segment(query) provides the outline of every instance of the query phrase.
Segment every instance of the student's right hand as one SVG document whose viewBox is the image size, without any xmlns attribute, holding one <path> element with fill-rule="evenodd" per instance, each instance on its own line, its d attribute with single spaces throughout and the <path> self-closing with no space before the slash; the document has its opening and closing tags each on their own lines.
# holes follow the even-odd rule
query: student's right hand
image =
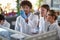
<svg viewBox="0 0 60 40">
<path fill-rule="evenodd" d="M 25 22 L 28 23 L 28 19 L 25 19 Z"/>
</svg>

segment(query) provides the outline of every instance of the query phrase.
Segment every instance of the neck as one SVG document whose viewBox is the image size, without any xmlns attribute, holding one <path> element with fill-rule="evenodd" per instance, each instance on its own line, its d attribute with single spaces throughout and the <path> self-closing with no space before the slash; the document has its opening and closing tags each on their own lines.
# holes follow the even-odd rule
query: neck
<svg viewBox="0 0 60 40">
<path fill-rule="evenodd" d="M 27 13 L 24 13 L 27 15 L 31 12 Z"/>
</svg>

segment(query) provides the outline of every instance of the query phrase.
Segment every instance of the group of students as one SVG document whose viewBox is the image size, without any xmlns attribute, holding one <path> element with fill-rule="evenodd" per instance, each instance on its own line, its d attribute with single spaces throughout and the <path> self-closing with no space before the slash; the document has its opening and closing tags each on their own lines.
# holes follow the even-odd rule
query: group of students
<svg viewBox="0 0 60 40">
<path fill-rule="evenodd" d="M 20 10 L 20 16 L 17 17 L 15 26 L 15 30 L 26 34 L 32 35 L 33 34 L 42 33 L 54 30 L 58 31 L 58 26 L 59 28 L 58 24 L 57 17 L 54 10 L 50 10 L 49 5 L 45 4 L 44 3 L 41 7 L 41 10 L 39 16 L 31 12 L 32 6 L 31 2 L 29 1 L 22 1 L 20 4 L 20 5 L 22 8 L 22 10 Z M 10 24 L 5 20 L 4 16 L 0 15 L 0 26 L 3 25 L 1 26 L 8 27 L 9 29 Z M 5 22 L 5 23 L 4 24 L 4 22 Z"/>
<path fill-rule="evenodd" d="M 20 16 L 17 17 L 16 24 L 15 24 L 15 30 L 28 34 L 44 33 L 44 32 L 48 32 L 48 31 L 57 30 L 58 27 L 57 17 L 54 10 L 50 10 L 49 5 L 46 4 L 44 4 L 41 6 L 41 10 L 39 16 L 35 14 L 34 14 L 31 12 L 31 9 L 32 9 L 32 4 L 29 1 L 23 1 L 20 4 L 21 7 L 22 7 L 22 10 L 20 11 Z M 39 17 L 40 16 L 40 17 Z"/>
</svg>

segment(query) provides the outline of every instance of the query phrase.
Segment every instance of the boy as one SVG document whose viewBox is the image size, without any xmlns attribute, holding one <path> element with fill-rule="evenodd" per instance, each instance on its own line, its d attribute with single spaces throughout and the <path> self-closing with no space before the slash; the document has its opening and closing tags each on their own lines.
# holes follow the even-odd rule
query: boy
<svg viewBox="0 0 60 40">
<path fill-rule="evenodd" d="M 38 16 L 35 15 L 31 13 L 32 5 L 29 1 L 22 1 L 20 5 L 21 5 L 25 14 L 23 15 L 22 17 L 21 15 L 17 17 L 15 28 L 15 30 L 25 33 L 29 33 L 28 34 L 36 32 L 35 31 L 36 26 L 37 28 L 38 20 Z M 24 15 L 25 15 L 25 17 L 23 17 Z"/>
</svg>

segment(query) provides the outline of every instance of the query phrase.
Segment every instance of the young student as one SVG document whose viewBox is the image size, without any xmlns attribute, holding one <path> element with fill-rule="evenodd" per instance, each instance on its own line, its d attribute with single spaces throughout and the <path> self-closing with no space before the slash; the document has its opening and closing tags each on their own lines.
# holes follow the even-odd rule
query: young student
<svg viewBox="0 0 60 40">
<path fill-rule="evenodd" d="M 50 10 L 49 5 L 45 4 L 44 3 L 41 7 L 40 17 L 39 26 L 39 31 L 40 33 L 44 31 L 43 27 L 44 29 L 45 27 L 45 22 L 46 16 L 49 10 Z"/>
<path fill-rule="evenodd" d="M 4 28 L 2 27 L 10 28 L 10 24 L 6 21 L 4 16 L 0 14 L 0 27 L 1 27 Z"/>
<path fill-rule="evenodd" d="M 54 10 L 50 10 L 48 14 L 47 15 L 47 22 L 51 23 L 50 24 L 44 27 L 46 28 L 46 30 L 45 28 L 46 32 L 54 30 L 58 30 L 57 29 L 58 26 L 56 22 L 57 16 L 55 14 Z"/>
<path fill-rule="evenodd" d="M 38 23 L 38 16 L 33 14 L 31 11 L 32 7 L 32 3 L 31 5 L 30 1 L 22 1 L 21 4 L 20 4 L 23 9 L 23 11 L 26 13 L 24 14 L 25 16 L 24 18 L 22 14 L 22 17 L 21 15 L 17 17 L 15 28 L 15 30 L 25 33 L 31 34 L 29 33 L 35 33 L 36 32 L 35 28 L 37 27 Z"/>
</svg>

